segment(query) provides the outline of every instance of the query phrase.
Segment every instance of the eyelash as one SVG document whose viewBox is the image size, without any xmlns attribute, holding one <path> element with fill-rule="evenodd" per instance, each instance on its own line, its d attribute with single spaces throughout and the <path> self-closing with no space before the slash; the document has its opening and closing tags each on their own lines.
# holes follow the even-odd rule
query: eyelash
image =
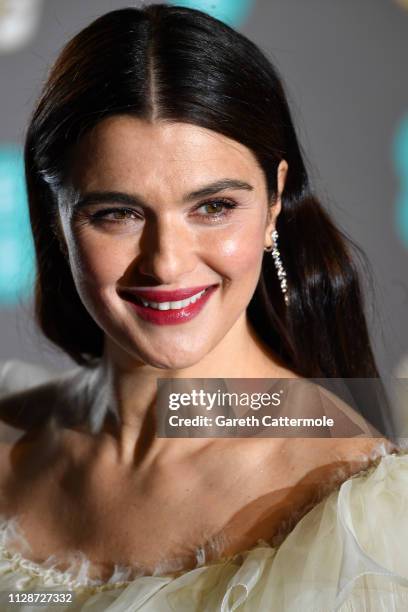
<svg viewBox="0 0 408 612">
<path fill-rule="evenodd" d="M 114 219 L 106 217 L 108 214 L 117 213 L 129 213 L 129 215 L 137 215 L 135 210 L 123 207 L 116 207 L 112 208 L 104 209 L 99 210 L 90 215 L 92 223 L 105 222 L 119 223 L 128 221 L 130 217 L 124 217 L 121 219 Z M 201 204 L 194 210 L 197 210 L 205 206 L 221 204 L 225 207 L 224 212 L 206 215 L 198 215 L 209 220 L 210 223 L 213 223 L 228 216 L 237 206 L 237 204 L 229 200 L 221 199 L 216 199 Z"/>
</svg>

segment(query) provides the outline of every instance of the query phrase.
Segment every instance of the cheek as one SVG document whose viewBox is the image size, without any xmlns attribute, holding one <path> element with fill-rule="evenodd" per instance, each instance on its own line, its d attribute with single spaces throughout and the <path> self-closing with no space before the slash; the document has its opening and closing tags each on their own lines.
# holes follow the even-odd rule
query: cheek
<svg viewBox="0 0 408 612">
<path fill-rule="evenodd" d="M 87 237 L 80 237 L 76 240 L 72 240 L 70 252 L 71 268 L 76 282 L 81 285 L 85 284 L 89 285 L 102 286 L 110 284 L 117 281 L 124 273 L 132 261 L 135 255 L 134 248 L 132 253 L 129 249 L 124 248 L 123 242 L 88 235 Z"/>
<path fill-rule="evenodd" d="M 257 275 L 262 257 L 262 253 L 257 242 L 252 242 L 248 239 L 244 241 L 238 240 L 233 238 L 229 238 L 223 242 L 218 251 L 211 251 L 218 257 L 215 259 L 221 263 L 225 271 L 225 275 L 233 280 L 236 279 L 243 279 L 243 277 L 252 277 Z"/>
<path fill-rule="evenodd" d="M 105 332 L 111 328 L 113 315 L 117 298 L 115 287 L 118 281 L 123 275 L 132 261 L 132 256 L 127 254 L 123 245 L 113 244 L 112 240 L 103 239 L 88 234 L 86 238 L 82 236 L 72 240 L 69 250 L 70 254 L 71 270 L 75 286 L 82 302 L 92 317 Z"/>
<path fill-rule="evenodd" d="M 206 248 L 207 252 L 211 254 L 211 259 L 215 267 L 223 271 L 224 275 L 232 280 L 237 279 L 243 280 L 247 277 L 249 282 L 259 277 L 263 254 L 263 231 L 261 223 L 240 223 L 231 228 L 223 235 L 209 239 Z"/>
</svg>

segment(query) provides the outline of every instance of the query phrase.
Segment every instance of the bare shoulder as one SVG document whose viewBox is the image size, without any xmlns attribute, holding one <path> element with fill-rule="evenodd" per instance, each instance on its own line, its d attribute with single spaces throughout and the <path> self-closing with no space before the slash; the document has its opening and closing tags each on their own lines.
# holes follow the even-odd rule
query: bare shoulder
<svg viewBox="0 0 408 612">
<path fill-rule="evenodd" d="M 35 386 L 28 389 L 8 393 L 0 398 L 0 508 L 2 512 L 8 507 L 12 496 L 9 490 L 18 487 L 18 483 L 25 481 L 21 477 L 21 465 L 33 465 L 32 460 L 27 462 L 27 450 L 33 447 L 33 438 L 47 421 L 51 411 L 51 399 L 54 394 L 53 384 L 47 383 Z M 43 448 L 43 439 L 40 439 L 39 444 L 35 445 L 34 457 L 39 457 Z"/>
<path fill-rule="evenodd" d="M 47 382 L 29 389 L 18 391 L 8 394 L 0 399 L 0 441 L 5 442 L 11 442 L 21 435 L 35 428 L 44 424 L 51 415 L 56 398 L 57 392 L 56 384 L 52 382 Z"/>
<path fill-rule="evenodd" d="M 59 372 L 48 366 L 13 358 L 0 362 L 0 440 L 4 439 L 5 433 L 8 438 L 12 428 L 27 431 L 44 422 L 51 411 L 56 398 L 59 381 L 64 372 Z"/>
<path fill-rule="evenodd" d="M 66 374 L 57 375 L 52 379 L 21 390 L 14 391 L 0 397 L 0 442 L 12 443 L 17 441 L 20 436 L 44 427 L 53 417 L 60 419 L 69 405 L 72 377 Z"/>
<path fill-rule="evenodd" d="M 37 487 L 49 481 L 51 489 L 56 476 L 67 464 L 70 458 L 82 450 L 84 437 L 65 427 L 58 416 L 61 406 L 61 398 L 64 394 L 64 388 L 70 382 L 60 377 L 27 389 L 8 394 L 0 398 L 0 510 L 6 502 L 10 508 L 15 508 L 13 500 L 20 499 L 23 489 L 28 496 L 28 490 L 34 490 L 31 485 L 35 482 Z"/>
<path fill-rule="evenodd" d="M 26 432 L 44 425 L 53 417 L 62 425 L 82 418 L 88 395 L 88 385 L 90 378 L 90 371 L 80 367 L 74 368 L 48 375 L 47 379 L 27 386 L 25 375 L 20 376 L 24 388 L 16 389 L 7 391 L 9 385 L 5 385 L 6 394 L 0 395 L 0 434 L 7 427 L 16 428 Z"/>
<path fill-rule="evenodd" d="M 355 474 L 366 469 L 381 457 L 398 449 L 389 439 L 382 437 L 372 438 L 306 438 L 289 440 L 282 448 L 281 459 L 287 470 L 291 472 L 295 479 L 296 483 L 308 484 L 321 488 L 335 486 Z"/>
</svg>

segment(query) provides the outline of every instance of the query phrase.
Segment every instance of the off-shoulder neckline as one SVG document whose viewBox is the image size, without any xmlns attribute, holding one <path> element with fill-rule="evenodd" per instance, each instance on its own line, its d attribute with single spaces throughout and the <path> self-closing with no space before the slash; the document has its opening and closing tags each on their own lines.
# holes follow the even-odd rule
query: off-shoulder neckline
<svg viewBox="0 0 408 612">
<path fill-rule="evenodd" d="M 57 569 L 52 563 L 57 557 L 52 555 L 42 562 L 37 562 L 25 557 L 19 552 L 13 552 L 4 544 L 4 540 L 11 535 L 21 538 L 26 543 L 24 536 L 19 530 L 15 517 L 8 517 L 0 514 L 0 561 L 9 563 L 14 570 L 19 570 L 28 577 L 50 579 L 54 585 L 63 586 L 78 591 L 88 591 L 95 592 L 126 587 L 139 578 L 148 579 L 157 579 L 168 582 L 190 572 L 202 571 L 209 567 L 223 565 L 243 560 L 247 555 L 259 548 L 267 548 L 273 555 L 283 543 L 288 536 L 290 531 L 277 546 L 273 546 L 263 539 L 259 539 L 256 544 L 248 549 L 198 565 L 191 569 L 175 571 L 164 574 L 142 574 L 131 579 L 115 579 L 115 577 L 135 569 L 129 566 L 120 566 L 116 565 L 108 581 L 89 577 L 89 570 L 92 564 L 85 554 L 78 550 L 67 555 L 81 565 L 74 575 L 68 570 Z M 371 460 L 367 466 L 354 473 L 325 494 L 318 503 L 307 510 L 293 527 L 293 530 L 314 509 L 325 502 L 329 496 L 339 493 L 342 486 L 348 481 L 368 475 L 376 470 L 382 461 L 394 457 L 408 456 L 408 448 L 399 448 L 390 452 L 383 452 Z"/>
</svg>

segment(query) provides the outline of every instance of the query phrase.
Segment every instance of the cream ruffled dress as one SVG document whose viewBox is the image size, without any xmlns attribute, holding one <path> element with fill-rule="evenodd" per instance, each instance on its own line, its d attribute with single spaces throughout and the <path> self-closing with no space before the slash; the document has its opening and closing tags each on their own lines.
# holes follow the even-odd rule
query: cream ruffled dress
<svg viewBox="0 0 408 612">
<path fill-rule="evenodd" d="M 118 568 L 108 581 L 103 583 L 89 577 L 89 562 L 85 557 L 73 564 L 74 570 L 61 571 L 52 566 L 52 558 L 41 564 L 30 561 L 20 552 L 12 552 L 9 545 L 20 537 L 21 550 L 28 546 L 13 519 L 0 517 L 0 610 L 68 610 L 124 612 L 132 611 L 153 612 L 268 612 L 402 612 L 408 610 L 408 449 L 402 447 L 399 452 L 390 454 L 385 451 L 368 467 L 345 481 L 304 515 L 277 548 L 261 540 L 251 549 L 233 556 L 186 571 L 157 576 L 140 576 L 127 581 L 125 571 Z M 73 591 L 76 596 L 71 604 L 43 604 L 40 608 L 26 603 L 8 604 L 8 592 L 20 590 Z M 45 375 L 38 370 L 32 379 Z M 2 390 L 0 366 L 0 396 Z"/>
</svg>

